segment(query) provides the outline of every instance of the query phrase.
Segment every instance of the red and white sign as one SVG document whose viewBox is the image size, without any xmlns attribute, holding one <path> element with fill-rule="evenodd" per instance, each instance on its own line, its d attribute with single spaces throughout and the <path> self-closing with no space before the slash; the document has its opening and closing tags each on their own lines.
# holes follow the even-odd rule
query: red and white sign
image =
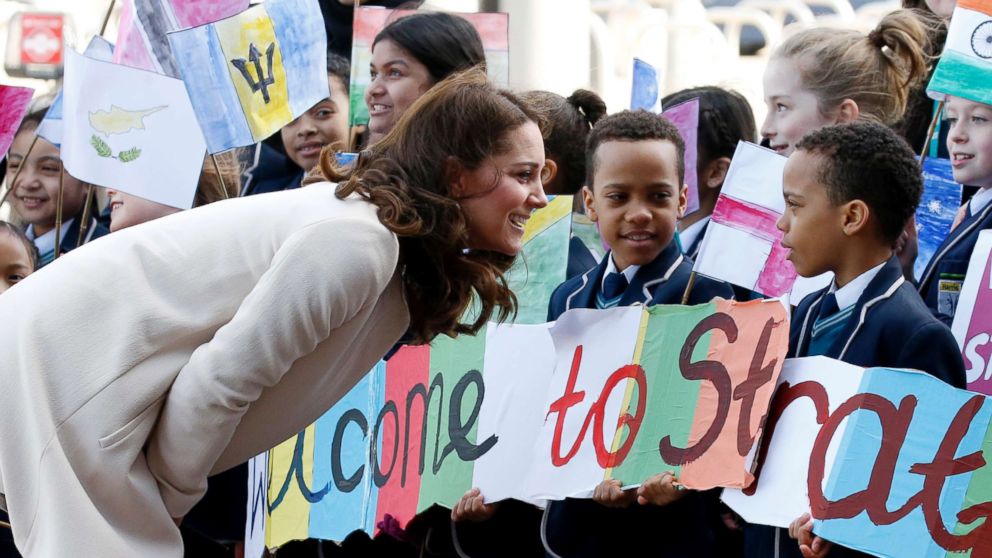
<svg viewBox="0 0 992 558">
<path fill-rule="evenodd" d="M 22 64 L 61 64 L 63 49 L 63 16 L 59 14 L 23 13 L 20 20 L 21 28 L 20 59 Z"/>
</svg>

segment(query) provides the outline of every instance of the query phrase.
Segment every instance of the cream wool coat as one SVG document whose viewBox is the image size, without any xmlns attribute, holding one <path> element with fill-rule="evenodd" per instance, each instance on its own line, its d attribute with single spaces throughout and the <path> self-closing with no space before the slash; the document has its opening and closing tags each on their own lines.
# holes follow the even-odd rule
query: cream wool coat
<svg viewBox="0 0 992 558">
<path fill-rule="evenodd" d="M 183 552 L 179 532 L 170 518 L 183 516 L 204 493 L 207 475 L 230 468 L 290 437 L 318 417 L 346 393 L 405 332 L 409 319 L 397 266 L 399 240 L 378 221 L 374 206 L 356 198 L 337 200 L 332 183 L 321 183 L 290 191 L 231 200 L 180 213 L 104 237 L 70 253 L 0 296 L 0 495 L 0 504 L 10 511 L 16 543 L 26 557 L 179 558 Z"/>
</svg>

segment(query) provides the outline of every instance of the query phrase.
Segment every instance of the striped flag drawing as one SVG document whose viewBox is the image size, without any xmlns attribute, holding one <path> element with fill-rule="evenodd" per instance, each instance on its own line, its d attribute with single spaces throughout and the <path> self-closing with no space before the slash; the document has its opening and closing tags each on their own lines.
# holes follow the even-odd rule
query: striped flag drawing
<svg viewBox="0 0 992 558">
<path fill-rule="evenodd" d="M 928 88 L 928 94 L 939 101 L 947 95 L 959 97 L 986 104 L 992 104 L 992 21 L 992 0 L 958 0 L 951 19 L 945 48 Z"/>
<path fill-rule="evenodd" d="M 329 94 L 326 72 L 326 34 L 317 0 L 269 0 L 236 15 L 210 24 L 168 34 L 173 52 L 211 153 L 256 143 L 276 132 Z"/>
</svg>

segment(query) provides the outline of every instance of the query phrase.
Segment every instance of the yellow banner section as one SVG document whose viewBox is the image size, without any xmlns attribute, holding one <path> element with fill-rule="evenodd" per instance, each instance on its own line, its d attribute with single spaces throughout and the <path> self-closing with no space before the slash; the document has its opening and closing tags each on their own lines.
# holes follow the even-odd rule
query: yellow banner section
<svg viewBox="0 0 992 558">
<path fill-rule="evenodd" d="M 525 244 L 555 223 L 568 216 L 571 212 L 573 200 L 573 196 L 557 196 L 541 211 L 535 212 L 526 224 L 522 241 Z"/>
<path fill-rule="evenodd" d="M 275 548 L 293 540 L 307 539 L 309 535 L 309 521 L 310 505 L 297 487 L 294 475 L 290 473 L 296 440 L 295 436 L 269 451 L 269 488 L 268 499 L 270 504 L 278 494 L 284 480 L 289 477 L 290 486 L 280 504 L 266 520 L 266 547 Z M 313 486 L 313 456 L 316 424 L 309 425 L 304 433 L 303 468 L 303 476 L 307 486 Z"/>
<path fill-rule="evenodd" d="M 287 77 L 283 64 L 280 48 L 271 19 L 263 9 L 253 9 L 215 23 L 214 26 L 227 61 L 227 65 L 250 130 L 254 138 L 259 141 L 273 134 L 292 119 L 292 113 L 289 105 Z"/>
</svg>

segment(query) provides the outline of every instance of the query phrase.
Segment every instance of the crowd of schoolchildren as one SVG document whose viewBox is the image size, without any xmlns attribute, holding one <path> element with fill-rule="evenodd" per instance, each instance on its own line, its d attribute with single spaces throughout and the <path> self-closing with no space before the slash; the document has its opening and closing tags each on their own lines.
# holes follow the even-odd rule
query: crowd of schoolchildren
<svg viewBox="0 0 992 558">
<path fill-rule="evenodd" d="M 953 96 L 946 101 L 932 144 L 924 145 L 936 105 L 923 92 L 939 55 L 952 5 L 935 3 L 890 13 L 869 33 L 809 28 L 791 36 L 774 51 L 763 77 L 768 116 L 758 130 L 748 102 L 736 92 L 711 85 L 673 93 L 663 99 L 664 106 L 699 98 L 698 163 L 699 210 L 687 214 L 683 140 L 673 123 L 646 111 L 608 112 L 598 95 L 581 89 L 566 97 L 541 90 L 521 95 L 545 117 L 546 192 L 577 196 L 576 208 L 596 223 L 609 252 L 599 260 L 576 238 L 570 245 L 567 277 L 547 302 L 549 321 L 572 308 L 607 308 L 637 304 L 698 304 L 716 297 L 746 299 L 758 297 L 742 288 L 699 276 L 683 301 L 692 266 L 739 140 L 758 141 L 788 158 L 784 173 L 785 213 L 778 223 L 789 258 L 803 277 L 833 272 L 832 285 L 801 300 L 792 314 L 789 357 L 824 355 L 859 365 L 920 369 L 956 387 L 964 387 L 964 362 L 948 327 L 977 235 L 992 225 L 992 106 Z M 621 556 L 706 557 L 851 556 L 860 554 L 814 536 L 809 516 L 798 517 L 789 530 L 747 524 L 720 503 L 718 492 L 681 490 L 672 472 L 660 471 L 650 478 L 603 481 L 589 498 L 550 502 L 544 510 L 515 500 L 486 504 L 479 489 L 466 493 L 452 511 L 428 510 L 403 528 L 385 521 L 374 539 L 357 532 L 340 544 L 314 541 L 293 542 L 278 550 L 276 556 Z M 448 14 L 423 12 L 392 21 L 374 40 L 366 102 L 370 120 L 361 138 L 348 135 L 348 59 L 329 53 L 327 69 L 330 95 L 253 151 L 245 174 L 233 154 L 205 160 L 195 205 L 300 186 L 325 147 L 339 152 L 377 141 L 421 94 L 451 73 L 486 63 L 480 38 L 468 21 Z M 16 225 L 0 221 L 0 294 L 58 256 L 105 235 L 179 210 L 112 190 L 105 210 L 94 206 L 92 188 L 66 174 L 59 216 L 55 205 L 62 171 L 58 148 L 41 138 L 27 155 L 44 109 L 26 117 L 9 152 L 6 180 Z M 965 185 L 965 199 L 951 232 L 919 278 L 912 275 L 916 244 L 914 216 L 923 188 L 917 153 L 951 158 L 955 180 Z M 244 470 L 212 478 L 208 496 L 187 519 L 184 531 L 189 556 L 232 556 L 242 551 Z M 641 486 L 623 491 L 621 482 Z"/>
</svg>

